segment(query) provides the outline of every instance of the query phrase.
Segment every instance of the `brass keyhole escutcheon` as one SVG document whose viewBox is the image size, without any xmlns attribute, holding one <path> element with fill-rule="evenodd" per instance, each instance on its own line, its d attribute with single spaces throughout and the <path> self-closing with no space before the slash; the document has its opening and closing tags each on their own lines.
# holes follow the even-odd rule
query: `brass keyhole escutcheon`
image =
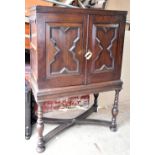
<svg viewBox="0 0 155 155">
<path fill-rule="evenodd" d="M 86 60 L 88 60 L 92 57 L 92 53 L 89 49 L 85 55 Z"/>
</svg>

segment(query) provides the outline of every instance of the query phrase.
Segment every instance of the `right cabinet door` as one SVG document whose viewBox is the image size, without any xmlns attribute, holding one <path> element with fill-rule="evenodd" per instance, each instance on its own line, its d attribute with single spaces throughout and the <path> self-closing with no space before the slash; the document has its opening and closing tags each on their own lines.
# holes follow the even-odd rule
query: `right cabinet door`
<svg viewBox="0 0 155 155">
<path fill-rule="evenodd" d="M 87 61 L 87 73 L 88 84 L 91 83 L 105 82 L 108 81 L 118 80 L 120 79 L 121 69 L 122 58 L 123 46 L 124 37 L 125 25 L 125 16 L 117 15 L 118 16 L 111 15 L 109 16 L 93 15 L 91 16 L 90 17 L 89 24 L 89 28 L 88 35 L 89 33 L 88 42 L 88 51 L 92 53 L 92 57 L 88 60 Z"/>
</svg>

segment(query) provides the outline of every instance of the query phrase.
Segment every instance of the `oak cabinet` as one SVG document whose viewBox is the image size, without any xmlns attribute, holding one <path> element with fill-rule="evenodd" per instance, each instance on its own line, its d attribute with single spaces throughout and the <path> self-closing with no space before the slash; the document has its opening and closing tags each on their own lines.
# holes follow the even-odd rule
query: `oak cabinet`
<svg viewBox="0 0 155 155">
<path fill-rule="evenodd" d="M 118 93 L 122 87 L 122 82 L 120 79 L 121 75 L 122 57 L 126 17 L 127 11 L 109 11 L 97 9 L 75 9 L 65 8 L 49 7 L 37 6 L 31 10 L 30 24 L 31 24 L 30 30 L 31 50 L 31 67 L 32 71 L 31 76 L 31 85 L 36 100 L 39 106 L 40 106 L 42 102 L 50 100 L 54 98 L 92 93 L 96 94 L 103 91 L 115 90 L 116 94 L 114 103 L 112 124 L 114 128 L 116 125 L 115 119 L 117 114 Z M 42 120 L 41 107 L 38 118 Z"/>
<path fill-rule="evenodd" d="M 120 81 L 123 46 L 124 34 L 125 26 L 126 12 L 120 11 L 109 11 L 90 9 L 91 10 L 85 9 L 75 9 L 44 7 L 39 6 L 33 10 L 30 18 L 31 24 L 31 56 L 32 80 L 34 85 L 37 85 L 38 90 L 34 90 L 39 93 L 40 90 L 53 89 L 64 87 L 64 89 L 70 86 L 74 86 L 78 88 L 78 86 L 87 86 L 89 85 L 112 81 Z"/>
</svg>

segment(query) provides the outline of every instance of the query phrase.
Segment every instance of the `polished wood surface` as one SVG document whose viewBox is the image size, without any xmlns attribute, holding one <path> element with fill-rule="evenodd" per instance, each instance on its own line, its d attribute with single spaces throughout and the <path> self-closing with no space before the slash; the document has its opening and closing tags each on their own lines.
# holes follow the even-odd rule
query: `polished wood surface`
<svg viewBox="0 0 155 155">
<path fill-rule="evenodd" d="M 87 69 L 88 73 L 87 78 L 88 76 L 88 83 L 95 83 L 107 81 L 119 80 L 120 78 L 121 69 L 122 53 L 123 52 L 122 48 L 123 42 L 122 38 L 124 38 L 125 24 L 126 23 L 122 21 L 124 17 L 120 15 L 115 15 L 115 12 L 113 16 L 109 16 L 108 14 L 104 16 L 100 16 L 92 15 L 90 16 L 89 25 L 89 34 L 90 34 L 88 43 L 88 47 L 91 52 L 92 50 L 93 55 L 91 59 L 88 62 Z"/>
<path fill-rule="evenodd" d="M 46 70 L 42 69 L 42 73 L 41 73 L 39 78 L 42 79 L 46 78 L 47 80 L 48 81 L 43 81 L 42 88 L 45 88 L 45 84 L 48 88 L 49 85 L 54 88 L 57 87 L 61 87 L 73 85 L 80 85 L 84 84 L 84 69 L 83 67 L 85 62 L 84 59 L 84 54 L 85 52 L 83 48 L 85 39 L 85 32 L 82 26 L 84 22 L 84 20 L 82 16 L 66 14 L 64 15 L 61 14 L 59 19 L 54 15 L 50 15 L 50 18 L 45 17 L 44 20 L 48 22 L 45 26 L 45 29 L 41 32 L 42 38 L 45 34 L 46 35 L 46 39 L 45 37 L 46 43 L 45 47 L 46 49 L 46 55 L 44 59 L 42 59 L 46 65 Z M 58 23 L 62 20 L 63 18 L 63 23 Z M 69 19 L 72 19 L 72 23 L 70 23 Z M 48 21 L 51 20 L 51 22 Z"/>
<path fill-rule="evenodd" d="M 38 5 L 43 6 L 53 6 L 53 3 L 41 0 L 25 0 L 25 16 L 30 16 L 30 11 L 31 7 Z"/>
<path fill-rule="evenodd" d="M 30 19 L 30 38 L 31 60 L 30 58 L 31 66 L 31 85 L 35 99 L 39 107 L 38 114 L 37 128 L 38 132 L 38 138 L 37 151 L 42 153 L 45 149 L 45 143 L 59 133 L 77 123 L 87 123 L 106 124 L 113 131 L 117 130 L 116 118 L 118 113 L 118 102 L 119 92 L 122 88 L 121 74 L 122 62 L 123 46 L 126 16 L 127 12 L 123 11 L 108 11 L 96 9 L 74 9 L 66 8 L 48 7 L 39 6 L 32 8 Z M 64 120 L 64 124 L 59 125 L 58 127 L 48 133 L 45 137 L 43 136 L 44 124 L 42 113 L 42 103 L 56 98 L 77 95 L 91 94 L 89 93 L 94 93 L 94 104 L 91 109 L 75 119 L 69 120 L 69 123 Z M 112 121 L 103 121 L 81 120 L 87 117 L 90 112 L 97 112 L 97 99 L 100 92 L 111 91 L 115 89 L 115 98 L 112 110 Z M 57 120 L 61 122 L 63 120 Z"/>
<path fill-rule="evenodd" d="M 123 44 L 125 27 L 126 13 L 125 11 L 108 11 L 96 9 L 75 9 L 51 7 L 45 7 L 40 6 L 32 8 L 32 13 L 30 18 L 31 22 L 31 63 L 32 73 L 31 77 L 32 81 L 32 87 L 36 95 L 35 96 L 37 101 L 43 100 L 47 97 L 49 99 L 58 95 L 57 97 L 62 96 L 63 92 L 63 89 L 66 90 L 65 95 L 67 95 L 67 87 L 71 87 L 71 94 L 76 94 L 76 91 L 81 89 L 81 93 L 90 93 L 99 90 L 99 91 L 103 90 L 105 84 L 110 81 L 113 84 L 109 85 L 107 84 L 106 90 L 109 86 L 112 90 L 116 88 L 116 82 L 121 88 L 122 82 L 120 81 Z M 86 56 L 88 50 L 92 55 L 87 61 Z M 47 90 L 51 90 L 48 95 L 40 97 L 43 92 L 47 93 Z M 64 87 L 55 95 L 51 92 L 58 92 L 54 89 Z"/>
</svg>

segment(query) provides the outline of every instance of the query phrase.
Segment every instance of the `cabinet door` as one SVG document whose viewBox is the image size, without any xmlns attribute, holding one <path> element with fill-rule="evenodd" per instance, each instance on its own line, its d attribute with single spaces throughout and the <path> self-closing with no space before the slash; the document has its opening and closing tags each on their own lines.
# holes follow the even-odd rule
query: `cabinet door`
<svg viewBox="0 0 155 155">
<path fill-rule="evenodd" d="M 38 66 L 40 66 L 39 76 L 40 82 L 40 87 L 45 88 L 72 86 L 76 85 L 80 85 L 84 83 L 84 43 L 85 37 L 84 22 L 85 20 L 83 16 L 74 15 L 70 14 L 62 14 L 58 14 L 44 15 L 40 20 L 39 18 L 40 23 L 41 24 L 37 26 L 41 26 L 42 32 L 38 32 L 40 33 L 40 43 L 38 46 L 40 45 L 39 51 L 40 55 L 40 63 Z M 40 46 L 43 44 L 45 47 Z"/>
<path fill-rule="evenodd" d="M 88 60 L 87 61 L 88 66 L 87 64 L 88 76 L 87 74 L 88 79 L 88 83 L 92 83 L 103 82 L 107 81 L 118 80 L 120 79 L 121 67 L 122 56 L 123 46 L 125 24 L 125 16 L 102 16 L 98 15 L 96 16 L 94 15 L 90 16 L 89 29 L 89 34 L 88 47 L 87 51 L 92 53 L 92 57 Z"/>
</svg>

